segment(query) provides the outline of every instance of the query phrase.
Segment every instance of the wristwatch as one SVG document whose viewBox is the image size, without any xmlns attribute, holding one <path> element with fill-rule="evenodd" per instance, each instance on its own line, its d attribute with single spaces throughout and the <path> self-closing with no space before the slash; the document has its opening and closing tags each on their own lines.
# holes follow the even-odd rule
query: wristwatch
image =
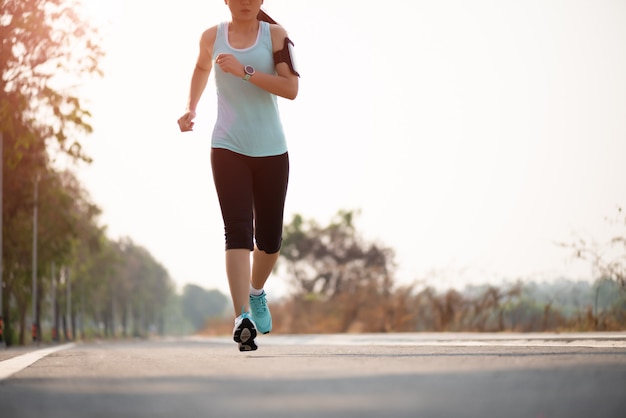
<svg viewBox="0 0 626 418">
<path fill-rule="evenodd" d="M 244 81 L 248 81 L 250 78 L 255 72 L 255 71 L 254 67 L 250 65 L 246 65 L 244 68 L 245 75 L 244 75 L 243 79 Z"/>
</svg>

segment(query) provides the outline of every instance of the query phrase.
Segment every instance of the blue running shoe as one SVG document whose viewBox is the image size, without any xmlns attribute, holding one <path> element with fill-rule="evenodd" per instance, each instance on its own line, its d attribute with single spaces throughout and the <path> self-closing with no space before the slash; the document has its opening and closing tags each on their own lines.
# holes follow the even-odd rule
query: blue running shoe
<svg viewBox="0 0 626 418">
<path fill-rule="evenodd" d="M 267 305 L 266 294 L 264 291 L 262 294 L 258 296 L 250 295 L 249 302 L 250 304 L 251 316 L 255 323 L 259 332 L 263 334 L 268 334 L 272 329 L 272 319 L 270 311 Z"/>
<path fill-rule="evenodd" d="M 240 316 L 236 318 L 233 333 L 233 340 L 239 344 L 239 351 L 254 351 L 258 348 L 254 341 L 257 335 L 257 331 L 255 325 L 248 312 L 244 312 Z"/>
</svg>

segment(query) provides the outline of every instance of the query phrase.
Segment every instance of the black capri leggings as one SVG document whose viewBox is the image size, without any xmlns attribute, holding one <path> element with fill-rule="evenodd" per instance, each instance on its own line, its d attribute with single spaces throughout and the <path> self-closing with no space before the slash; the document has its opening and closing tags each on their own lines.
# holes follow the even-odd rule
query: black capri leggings
<svg viewBox="0 0 626 418">
<path fill-rule="evenodd" d="M 284 208 L 289 174 L 289 163 L 288 152 L 278 156 L 258 157 L 250 157 L 226 149 L 212 148 L 211 153 L 212 172 L 224 223 L 226 249 L 246 249 L 253 250 L 255 239 L 257 248 L 271 254 L 279 252 L 282 241 Z"/>
</svg>

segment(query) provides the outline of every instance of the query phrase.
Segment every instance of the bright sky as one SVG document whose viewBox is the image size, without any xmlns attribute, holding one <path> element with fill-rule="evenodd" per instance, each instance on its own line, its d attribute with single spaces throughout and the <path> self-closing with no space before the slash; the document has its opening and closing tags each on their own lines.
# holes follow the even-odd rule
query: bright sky
<svg viewBox="0 0 626 418">
<path fill-rule="evenodd" d="M 279 100 L 290 151 L 291 172 L 286 221 L 296 212 L 325 223 L 340 209 L 361 209 L 356 228 L 370 241 L 378 241 L 396 251 L 397 279 L 404 282 L 427 278 L 432 285 L 443 287 L 516 279 L 591 278 L 590 265 L 572 261 L 569 252 L 555 245 L 577 234 L 602 241 L 609 236 L 603 217 L 615 215 L 617 205 L 626 205 L 626 2 L 618 0 L 397 0 L 392 2 L 265 0 L 265 9 L 288 30 L 295 44 L 301 81 L 297 100 Z M 105 36 L 104 79 L 85 87 L 96 133 L 82 141 L 96 162 L 78 173 L 95 201 L 104 211 L 102 222 L 108 225 L 111 237 L 128 236 L 154 254 L 181 286 L 189 282 L 228 292 L 223 263 L 223 229 L 209 162 L 210 137 L 216 114 L 213 77 L 203 97 L 194 133 L 180 134 L 175 120 L 183 113 L 201 31 L 229 17 L 227 6 L 219 0 L 180 0 L 176 2 L 85 0 Z M 282 294 L 287 280 L 281 277 L 269 281 L 267 290 Z"/>
</svg>

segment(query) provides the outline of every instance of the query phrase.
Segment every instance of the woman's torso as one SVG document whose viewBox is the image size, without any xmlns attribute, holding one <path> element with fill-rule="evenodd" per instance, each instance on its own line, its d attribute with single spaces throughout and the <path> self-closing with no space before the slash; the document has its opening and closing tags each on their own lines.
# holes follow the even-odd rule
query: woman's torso
<svg viewBox="0 0 626 418">
<path fill-rule="evenodd" d="M 215 64 L 215 75 L 218 104 L 218 114 L 212 137 L 212 148 L 225 148 L 245 155 L 257 157 L 283 154 L 287 151 L 286 140 L 280 118 L 276 96 L 238 77 L 225 73 Z M 275 74 L 270 26 L 267 22 L 259 22 L 259 29 L 256 40 L 252 46 L 243 49 L 235 48 L 229 43 L 228 34 L 229 23 L 225 23 L 218 25 L 213 51 L 213 61 L 221 53 L 233 54 L 242 65 L 252 65 L 257 72 Z"/>
</svg>

